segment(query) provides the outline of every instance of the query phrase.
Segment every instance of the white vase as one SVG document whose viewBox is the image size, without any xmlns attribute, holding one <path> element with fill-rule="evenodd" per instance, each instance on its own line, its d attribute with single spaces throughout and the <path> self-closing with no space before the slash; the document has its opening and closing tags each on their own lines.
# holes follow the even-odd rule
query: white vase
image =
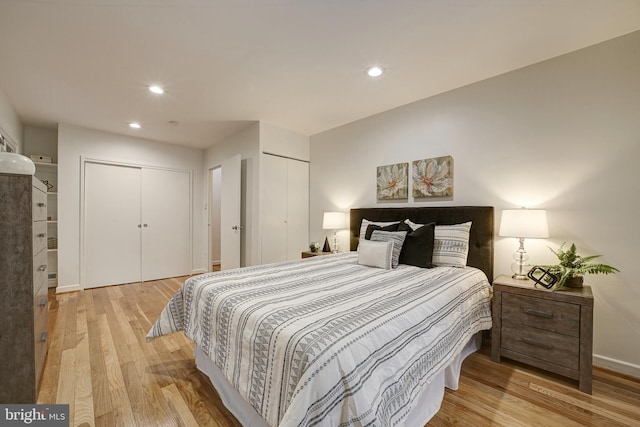
<svg viewBox="0 0 640 427">
<path fill-rule="evenodd" d="M 32 160 L 25 156 L 17 153 L 0 152 L 0 173 L 31 175 L 35 173 L 36 168 Z"/>
</svg>

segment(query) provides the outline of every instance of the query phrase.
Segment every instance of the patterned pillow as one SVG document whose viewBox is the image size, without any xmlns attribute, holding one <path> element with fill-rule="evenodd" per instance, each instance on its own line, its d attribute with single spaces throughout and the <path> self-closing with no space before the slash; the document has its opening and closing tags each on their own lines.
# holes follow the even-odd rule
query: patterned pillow
<svg viewBox="0 0 640 427">
<path fill-rule="evenodd" d="M 472 222 L 452 225 L 436 225 L 434 235 L 434 246 L 432 263 L 437 266 L 442 266 L 465 267 L 467 262 L 467 258 L 469 247 L 469 235 Z"/>
<path fill-rule="evenodd" d="M 400 231 L 394 232 L 388 231 L 376 230 L 372 233 L 370 241 L 393 241 L 393 249 L 392 268 L 396 268 L 398 266 L 400 254 L 407 232 L 405 231 Z"/>
<path fill-rule="evenodd" d="M 394 245 L 392 241 L 380 242 L 376 241 L 364 240 L 358 244 L 358 264 L 368 266 L 388 269 L 392 269 L 392 261 Z"/>
<path fill-rule="evenodd" d="M 376 222 L 370 221 L 366 219 L 362 219 L 359 236 L 360 241 L 364 240 L 365 238 L 366 231 L 369 224 L 372 224 L 380 226 L 386 226 L 394 224 L 399 224 L 399 221 L 387 222 Z"/>
</svg>

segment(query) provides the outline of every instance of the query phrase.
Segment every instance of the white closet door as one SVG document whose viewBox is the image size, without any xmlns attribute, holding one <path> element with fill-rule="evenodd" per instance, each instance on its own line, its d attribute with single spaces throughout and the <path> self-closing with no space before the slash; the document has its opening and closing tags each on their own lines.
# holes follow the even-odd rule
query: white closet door
<svg viewBox="0 0 640 427">
<path fill-rule="evenodd" d="M 141 281 L 141 259 L 140 230 L 138 226 L 140 220 L 141 170 L 138 168 L 87 162 L 85 166 L 85 179 L 84 194 L 85 198 L 84 273 L 84 287 L 87 288 Z"/>
<path fill-rule="evenodd" d="M 292 260 L 299 259 L 302 251 L 307 250 L 309 243 L 309 228 L 308 224 L 309 212 L 309 165 L 307 162 L 292 160 L 287 160 L 287 233 L 287 259 Z"/>
<path fill-rule="evenodd" d="M 144 168 L 142 173 L 142 280 L 153 280 L 190 274 L 190 176 L 188 172 Z"/>
<path fill-rule="evenodd" d="M 220 198 L 221 204 L 220 224 L 221 252 L 221 270 L 240 268 L 241 240 L 241 157 L 239 154 L 226 159 L 222 162 L 221 179 L 221 194 Z"/>
<path fill-rule="evenodd" d="M 262 174 L 261 190 L 262 198 L 261 251 L 261 260 L 263 264 L 287 260 L 287 159 L 265 154 L 262 158 Z"/>
</svg>

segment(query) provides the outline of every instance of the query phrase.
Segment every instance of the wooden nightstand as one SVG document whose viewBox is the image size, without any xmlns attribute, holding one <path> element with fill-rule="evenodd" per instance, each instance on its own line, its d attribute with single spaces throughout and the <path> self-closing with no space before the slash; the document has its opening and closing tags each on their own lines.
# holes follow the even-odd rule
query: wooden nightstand
<svg viewBox="0 0 640 427">
<path fill-rule="evenodd" d="M 549 291 L 541 287 L 534 287 L 534 282 L 530 280 L 516 280 L 503 274 L 493 281 L 492 315 L 493 319 L 492 338 L 492 360 L 499 363 L 501 356 L 518 361 L 577 380 L 581 391 L 591 394 L 592 386 L 593 298 L 591 288 L 587 286 L 580 288 L 565 288 L 561 291 Z"/>
<path fill-rule="evenodd" d="M 318 252 L 304 251 L 301 253 L 301 257 L 303 258 L 307 258 L 317 256 L 326 255 L 330 255 L 333 253 L 331 252 Z"/>
</svg>

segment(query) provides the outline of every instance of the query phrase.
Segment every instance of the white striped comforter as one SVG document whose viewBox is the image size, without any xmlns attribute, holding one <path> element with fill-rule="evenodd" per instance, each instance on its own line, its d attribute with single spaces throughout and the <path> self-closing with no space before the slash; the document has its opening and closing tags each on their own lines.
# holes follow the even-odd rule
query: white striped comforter
<svg viewBox="0 0 640 427">
<path fill-rule="evenodd" d="M 271 426 L 384 426 L 401 425 L 417 400 L 423 386 L 431 380 L 467 342 L 474 333 L 491 327 L 490 299 L 491 289 L 485 275 L 478 269 L 445 267 L 426 269 L 403 265 L 391 271 L 357 265 L 357 254 L 339 254 L 296 261 L 206 274 L 188 279 L 167 305 L 149 332 L 148 339 L 182 330 L 208 354 L 227 379 Z"/>
</svg>

